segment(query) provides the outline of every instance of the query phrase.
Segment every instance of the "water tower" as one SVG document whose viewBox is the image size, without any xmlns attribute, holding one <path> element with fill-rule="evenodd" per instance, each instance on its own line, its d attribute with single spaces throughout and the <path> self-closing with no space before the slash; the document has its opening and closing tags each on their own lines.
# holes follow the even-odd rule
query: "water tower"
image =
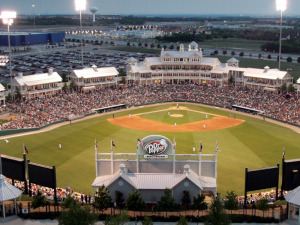
<svg viewBox="0 0 300 225">
<path fill-rule="evenodd" d="M 95 15 L 98 9 L 97 7 L 93 7 L 89 9 L 91 10 L 90 11 L 93 15 L 93 22 L 95 22 Z"/>
</svg>

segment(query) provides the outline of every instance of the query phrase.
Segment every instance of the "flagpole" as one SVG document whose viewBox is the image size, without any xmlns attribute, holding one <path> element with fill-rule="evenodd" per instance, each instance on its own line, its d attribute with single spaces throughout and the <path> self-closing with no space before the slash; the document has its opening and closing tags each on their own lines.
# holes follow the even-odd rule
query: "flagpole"
<svg viewBox="0 0 300 225">
<path fill-rule="evenodd" d="M 99 176 L 98 171 L 98 144 L 96 138 L 95 139 L 95 162 L 96 176 L 97 178 Z"/>
<path fill-rule="evenodd" d="M 1 146 L 0 148 L 0 174 L 2 174 L 2 159 L 1 150 Z M 1 143 L 1 138 L 0 141 Z M 3 202 L 3 204 L 4 204 L 4 203 Z"/>
<path fill-rule="evenodd" d="M 201 153 L 202 155 L 201 146 L 201 139 L 200 141 L 200 145 L 199 148 L 200 146 L 199 153 L 199 169 L 198 173 L 199 171 L 199 176 L 201 176 L 201 170 L 202 172 L 201 167 L 202 162 L 201 164 L 202 158 Z"/>
<path fill-rule="evenodd" d="M 173 149 L 173 174 L 175 174 L 175 155 L 176 141 L 174 136 Z"/>
<path fill-rule="evenodd" d="M 111 140 L 111 173 L 112 175 L 114 171 L 113 170 L 113 149 L 112 146 L 113 148 L 112 143 L 112 138 Z"/>
</svg>

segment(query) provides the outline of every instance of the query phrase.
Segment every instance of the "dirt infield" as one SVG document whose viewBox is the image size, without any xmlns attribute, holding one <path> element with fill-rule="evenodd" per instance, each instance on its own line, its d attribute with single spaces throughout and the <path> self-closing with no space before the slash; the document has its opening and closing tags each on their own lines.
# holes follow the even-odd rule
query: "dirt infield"
<svg viewBox="0 0 300 225">
<path fill-rule="evenodd" d="M 130 118 L 128 116 L 120 117 L 113 119 L 107 119 L 110 123 L 123 127 L 134 129 L 147 131 L 170 132 L 189 132 L 198 131 L 211 130 L 222 129 L 238 125 L 244 122 L 244 120 L 230 118 L 222 116 L 218 116 L 211 119 L 183 124 L 174 126 L 174 125 L 167 124 L 163 123 L 142 118 L 135 115 Z"/>
</svg>

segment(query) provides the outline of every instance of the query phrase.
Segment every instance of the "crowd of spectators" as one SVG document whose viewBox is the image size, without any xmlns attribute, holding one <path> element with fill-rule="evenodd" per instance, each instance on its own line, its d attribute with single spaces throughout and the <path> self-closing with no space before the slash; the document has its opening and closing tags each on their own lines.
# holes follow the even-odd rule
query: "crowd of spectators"
<svg viewBox="0 0 300 225">
<path fill-rule="evenodd" d="M 166 85 L 130 86 L 123 88 L 112 88 L 98 89 L 92 92 L 87 93 L 76 91 L 61 92 L 53 96 L 47 96 L 42 98 L 28 99 L 17 101 L 7 103 L 6 109 L 11 112 L 18 115 L 15 119 L 2 124 L 0 128 L 2 130 L 30 128 L 40 127 L 54 122 L 69 119 L 71 115 L 74 117 L 81 116 L 93 112 L 93 109 L 111 106 L 121 104 L 125 104 L 127 107 L 158 102 L 175 101 L 192 101 L 215 105 L 229 108 L 233 105 L 237 105 L 263 111 L 264 115 L 287 122 L 298 124 L 300 123 L 300 113 L 299 106 L 300 100 L 295 96 L 291 95 L 279 94 L 272 92 L 249 89 L 245 87 L 213 87 L 190 84 L 164 84 Z"/>
</svg>

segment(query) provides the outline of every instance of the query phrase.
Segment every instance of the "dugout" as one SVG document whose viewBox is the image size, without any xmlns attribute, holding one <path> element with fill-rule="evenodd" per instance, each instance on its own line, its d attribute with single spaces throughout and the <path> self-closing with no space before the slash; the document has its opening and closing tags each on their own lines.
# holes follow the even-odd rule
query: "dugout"
<svg viewBox="0 0 300 225">
<path fill-rule="evenodd" d="M 255 115 L 263 113 L 263 111 L 257 110 L 253 108 L 250 108 L 237 105 L 232 105 L 232 109 L 234 109 L 234 110 L 243 112 L 253 114 Z"/>
</svg>

